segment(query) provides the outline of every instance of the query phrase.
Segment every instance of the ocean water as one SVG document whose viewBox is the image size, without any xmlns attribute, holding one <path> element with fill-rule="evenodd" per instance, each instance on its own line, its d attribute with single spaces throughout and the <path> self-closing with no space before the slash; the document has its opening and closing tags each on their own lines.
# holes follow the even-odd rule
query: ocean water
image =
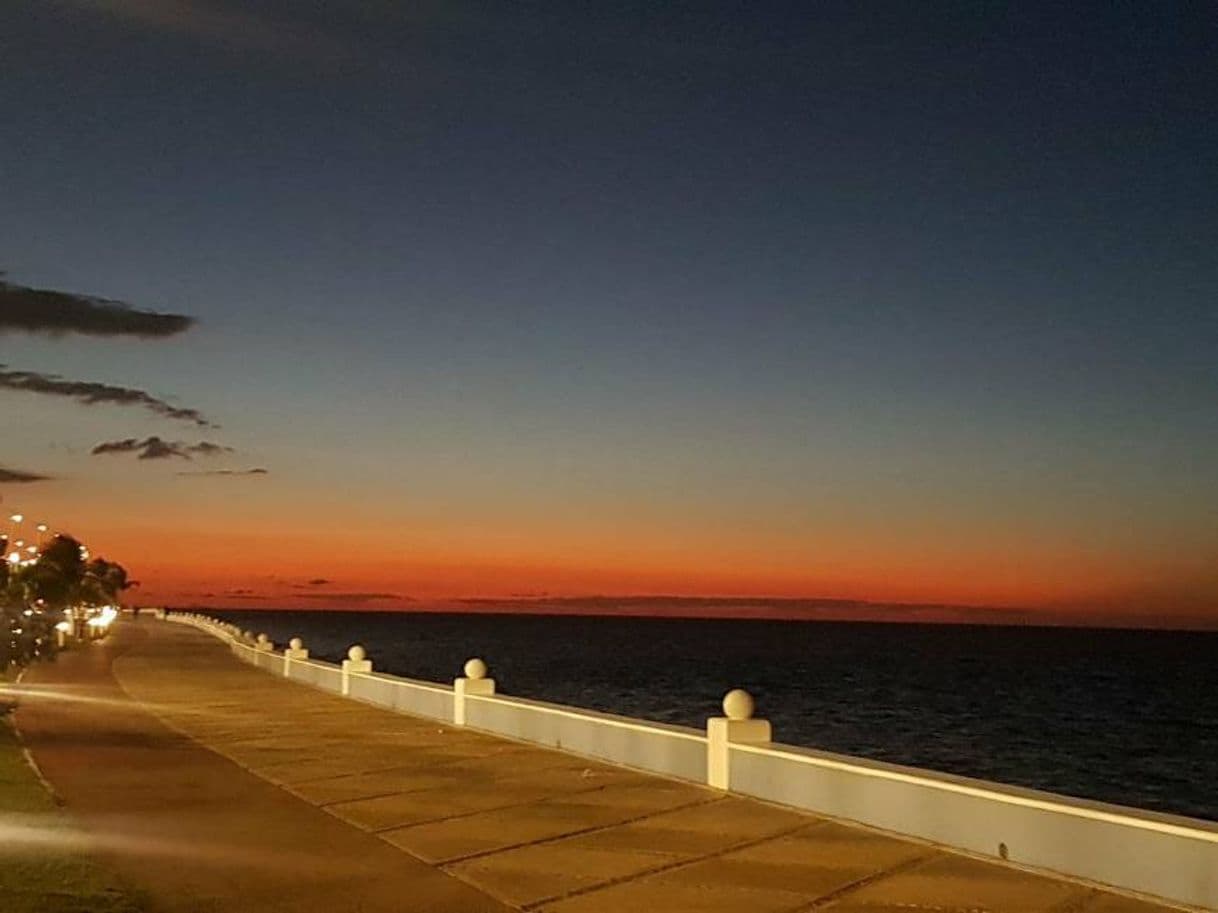
<svg viewBox="0 0 1218 913">
<path fill-rule="evenodd" d="M 363 643 L 377 670 L 431 681 L 450 681 L 472 655 L 485 659 L 502 693 L 702 728 L 728 689 L 743 686 L 755 696 L 759 715 L 772 721 L 776 741 L 1218 821 L 1218 633 L 740 620 L 705 620 L 517 615 L 411 614 L 258 610 L 213 613 L 280 642 L 300 635 L 315 657 L 338 661 L 352 643 Z"/>
</svg>

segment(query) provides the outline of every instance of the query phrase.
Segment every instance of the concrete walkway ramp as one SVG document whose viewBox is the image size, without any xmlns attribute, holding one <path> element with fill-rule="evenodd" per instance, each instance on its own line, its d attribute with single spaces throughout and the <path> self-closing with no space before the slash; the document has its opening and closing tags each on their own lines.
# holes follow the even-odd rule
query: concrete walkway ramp
<svg viewBox="0 0 1218 913">
<path fill-rule="evenodd" d="M 865 911 L 871 913 L 1147 913 L 1164 907 L 778 807 L 368 706 L 278 679 L 236 661 L 220 643 L 191 627 L 143 620 L 123 623 L 110 641 L 40 670 L 35 683 L 109 699 L 99 704 L 53 698 L 26 700 L 18 720 L 47 776 L 128 875 L 172 910 L 467 911 L 519 909 L 566 913 Z"/>
</svg>

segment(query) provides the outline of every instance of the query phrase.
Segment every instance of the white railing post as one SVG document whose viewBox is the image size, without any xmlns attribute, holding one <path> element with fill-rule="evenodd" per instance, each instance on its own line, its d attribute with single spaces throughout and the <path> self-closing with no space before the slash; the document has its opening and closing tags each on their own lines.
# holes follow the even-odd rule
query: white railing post
<svg viewBox="0 0 1218 913">
<path fill-rule="evenodd" d="M 495 691 L 495 680 L 486 677 L 488 669 L 486 663 L 477 657 L 466 661 L 463 669 L 465 676 L 454 679 L 453 706 L 453 721 L 455 725 L 464 726 L 466 722 L 466 697 L 493 695 Z"/>
<path fill-rule="evenodd" d="M 341 694 L 345 696 L 349 695 L 350 687 L 350 673 L 372 673 L 372 662 L 366 659 L 366 652 L 363 646 L 357 644 L 348 649 L 348 658 L 342 661 L 341 674 Z"/>
<path fill-rule="evenodd" d="M 262 652 L 272 652 L 274 648 L 274 644 L 269 639 L 265 633 L 261 633 L 257 635 L 255 646 L 255 649 Z"/>
<path fill-rule="evenodd" d="M 298 637 L 294 637 L 290 639 L 288 646 L 284 651 L 283 658 L 283 677 L 290 677 L 290 665 L 293 660 L 307 660 L 310 652 L 304 647 L 302 639 Z"/>
<path fill-rule="evenodd" d="M 771 726 L 768 720 L 753 719 L 754 703 L 752 696 L 742 689 L 735 689 L 728 692 L 721 703 L 726 717 L 712 717 L 707 720 L 707 781 L 709 786 L 725 790 L 730 788 L 730 746 L 734 743 L 765 743 L 771 741 Z"/>
</svg>

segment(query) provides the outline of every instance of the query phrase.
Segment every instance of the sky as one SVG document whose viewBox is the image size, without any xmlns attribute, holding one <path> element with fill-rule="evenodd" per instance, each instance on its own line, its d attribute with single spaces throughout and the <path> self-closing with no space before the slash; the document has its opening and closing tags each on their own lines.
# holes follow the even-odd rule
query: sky
<svg viewBox="0 0 1218 913">
<path fill-rule="evenodd" d="M 0 506 L 74 534 L 132 571 L 143 604 L 424 608 L 465 600 L 650 596 L 786 598 L 795 617 L 815 599 L 934 604 L 1028 610 L 1034 619 L 1218 626 L 1218 20 L 1210 3 L 721 3 L 223 2 L 215 0 L 14 0 L 0 8 L 0 269 Z"/>
</svg>

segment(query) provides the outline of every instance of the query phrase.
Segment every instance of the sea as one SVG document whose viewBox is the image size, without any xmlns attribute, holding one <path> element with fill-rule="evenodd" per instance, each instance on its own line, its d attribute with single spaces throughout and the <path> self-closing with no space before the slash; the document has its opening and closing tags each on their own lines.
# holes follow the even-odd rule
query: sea
<svg viewBox="0 0 1218 913">
<path fill-rule="evenodd" d="M 1194 632 L 916 624 L 532 615 L 259 610 L 211 613 L 281 643 L 299 635 L 315 657 L 338 662 L 351 644 L 362 643 L 379 671 L 430 681 L 451 681 L 474 655 L 486 661 L 501 693 L 664 722 L 703 727 L 729 688 L 745 687 L 756 699 L 757 715 L 771 720 L 775 741 L 1187 816 L 1218 821 L 1218 632 Z"/>
</svg>

